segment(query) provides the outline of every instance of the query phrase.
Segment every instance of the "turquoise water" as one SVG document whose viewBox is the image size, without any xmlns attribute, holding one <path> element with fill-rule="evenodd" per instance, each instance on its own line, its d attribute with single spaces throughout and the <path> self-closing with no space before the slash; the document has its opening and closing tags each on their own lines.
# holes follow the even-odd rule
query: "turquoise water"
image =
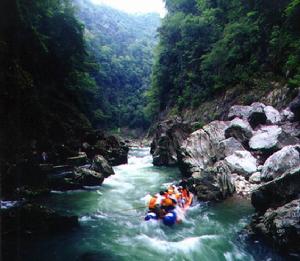
<svg viewBox="0 0 300 261">
<path fill-rule="evenodd" d="M 149 193 L 154 193 L 160 190 L 169 183 L 177 181 L 181 178 L 178 170 L 174 168 L 159 168 L 152 166 L 148 148 L 130 150 L 129 164 L 115 167 L 116 175 L 109 177 L 100 188 L 89 188 L 83 191 L 76 191 L 63 193 L 54 191 L 43 203 L 63 213 L 74 214 L 80 216 L 80 227 L 70 232 L 60 235 L 46 236 L 18 242 L 18 248 L 20 260 L 120 260 L 128 261 L 137 260 L 149 261 L 156 260 L 199 260 L 203 261 L 262 260 L 283 260 L 270 251 L 259 242 L 250 246 L 246 244 L 239 234 L 240 230 L 248 223 L 253 210 L 249 201 L 233 198 L 217 204 L 211 204 L 199 203 L 190 208 L 183 223 L 170 228 L 154 221 L 148 222 L 143 221 L 146 209 L 143 198 Z"/>
</svg>

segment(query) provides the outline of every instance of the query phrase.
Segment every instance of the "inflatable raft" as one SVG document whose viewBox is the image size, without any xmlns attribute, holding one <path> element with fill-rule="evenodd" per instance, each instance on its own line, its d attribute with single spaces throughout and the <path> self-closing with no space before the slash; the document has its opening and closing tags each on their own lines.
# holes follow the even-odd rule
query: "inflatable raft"
<svg viewBox="0 0 300 261">
<path fill-rule="evenodd" d="M 178 206 L 173 210 L 165 214 L 166 215 L 162 218 L 159 218 L 157 214 L 153 212 L 148 212 L 145 217 L 146 222 L 147 221 L 152 220 L 162 221 L 164 225 L 171 226 L 175 225 L 174 224 L 182 222 L 186 212 L 192 204 L 193 200 L 193 194 L 191 193 L 189 193 L 189 199 L 188 197 L 183 207 L 180 207 Z"/>
</svg>

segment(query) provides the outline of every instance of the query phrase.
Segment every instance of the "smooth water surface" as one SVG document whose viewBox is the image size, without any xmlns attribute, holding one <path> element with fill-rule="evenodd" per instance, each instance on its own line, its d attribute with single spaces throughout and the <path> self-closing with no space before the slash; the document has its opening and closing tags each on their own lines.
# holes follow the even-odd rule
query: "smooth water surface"
<svg viewBox="0 0 300 261">
<path fill-rule="evenodd" d="M 283 260 L 257 242 L 251 246 L 245 244 L 243 239 L 239 234 L 242 228 L 248 223 L 253 210 L 249 201 L 233 198 L 217 204 L 211 204 L 199 203 L 190 208 L 183 223 L 170 228 L 156 221 L 147 222 L 143 221 L 146 208 L 143 198 L 149 193 L 156 193 L 169 183 L 178 181 L 180 177 L 177 168 L 157 168 L 152 165 L 152 159 L 147 148 L 130 150 L 129 164 L 115 167 L 116 175 L 109 177 L 100 188 L 89 188 L 83 191 L 62 192 L 53 192 L 49 198 L 43 203 L 63 213 L 74 214 L 80 216 L 80 227 L 71 232 L 60 235 L 47 236 L 18 243 L 18 249 L 21 260 L 126 260 L 130 261 L 135 260 L 151 261 L 155 260 L 199 260 L 203 261 L 234 260 Z"/>
</svg>

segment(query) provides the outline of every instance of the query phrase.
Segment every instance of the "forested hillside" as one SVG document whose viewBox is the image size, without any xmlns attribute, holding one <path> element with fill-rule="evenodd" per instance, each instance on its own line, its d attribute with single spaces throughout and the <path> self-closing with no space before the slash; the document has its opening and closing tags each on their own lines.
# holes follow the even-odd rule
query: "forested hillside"
<svg viewBox="0 0 300 261">
<path fill-rule="evenodd" d="M 300 0 L 265 1 L 255 0 L 244 1 L 234 0 L 165 0 L 168 12 L 159 31 L 160 42 L 158 47 L 152 79 L 152 89 L 148 92 L 149 102 L 147 110 L 154 116 L 160 111 L 171 108 L 177 113 L 184 108 L 196 108 L 204 102 L 225 91 L 237 85 L 242 86 L 242 91 L 254 86 L 262 89 L 265 81 L 278 80 L 288 84 L 290 89 L 300 86 Z"/>
<path fill-rule="evenodd" d="M 73 8 L 68 0 L 35 1 L 3 0 L 0 6 L 0 30 L 1 74 L 0 78 L 1 92 L 0 96 L 1 112 L 1 156 L 14 159 L 16 155 L 24 153 L 39 146 L 40 149 L 49 149 L 54 146 L 53 141 L 63 143 L 81 135 L 85 131 L 92 127 L 91 123 L 95 121 L 94 112 L 100 101 L 97 97 L 95 80 L 90 75 L 95 69 L 86 52 L 83 34 L 84 28 L 75 17 Z"/>
<path fill-rule="evenodd" d="M 160 23 L 160 19 L 159 14 L 132 15 L 101 5 L 94 5 L 88 0 L 76 0 L 77 14 L 79 18 L 85 26 L 85 37 L 90 55 L 99 66 L 99 70 L 93 74 L 99 88 L 103 90 L 102 97 L 104 101 L 104 105 L 95 112 L 99 121 L 98 123 L 110 128 L 116 127 L 147 128 L 150 122 L 144 114 L 144 108 L 146 104 L 146 100 L 143 93 L 149 88 L 151 72 L 153 63 L 153 50 L 157 42 L 156 35 L 156 31 Z"/>
<path fill-rule="evenodd" d="M 156 42 L 155 38 L 156 30 L 160 22 L 158 14 L 140 15 L 131 15 L 103 6 L 94 6 L 88 1 L 53 0 L 45 1 L 38 1 L 2 0 L 0 8 L 0 47 L 1 63 L 0 78 L 1 92 L 0 96 L 1 112 L 1 129 L 0 146 L 4 157 L 13 159 L 16 155 L 20 155 L 36 149 L 49 151 L 58 144 L 79 144 L 80 138 L 85 132 L 94 128 L 105 129 L 111 129 L 122 126 L 133 128 L 149 126 L 149 122 L 144 115 L 143 111 L 145 104 L 144 91 L 149 87 L 152 64 L 152 50 Z"/>
</svg>

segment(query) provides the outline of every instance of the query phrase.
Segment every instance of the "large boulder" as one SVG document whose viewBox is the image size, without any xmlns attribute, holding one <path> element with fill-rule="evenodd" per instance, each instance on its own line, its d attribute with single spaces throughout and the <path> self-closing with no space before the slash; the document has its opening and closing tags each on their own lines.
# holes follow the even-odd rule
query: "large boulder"
<svg viewBox="0 0 300 261">
<path fill-rule="evenodd" d="M 101 155 L 108 161 L 110 165 L 115 166 L 128 163 L 128 154 L 129 148 L 127 144 L 118 137 L 112 135 L 110 136 L 105 136 L 101 131 L 101 134 L 95 136 L 95 134 L 91 136 L 87 136 L 85 141 L 82 144 L 82 151 L 86 152 L 89 159 L 93 159 L 97 155 Z"/>
<path fill-rule="evenodd" d="M 285 108 L 287 109 L 283 109 L 280 113 L 281 117 L 283 122 L 288 121 L 292 121 L 294 118 L 294 113 L 289 109 L 291 108 Z"/>
<path fill-rule="evenodd" d="M 294 113 L 295 117 L 294 118 L 296 121 L 300 121 L 300 91 L 298 95 L 289 105 L 290 110 Z"/>
<path fill-rule="evenodd" d="M 280 176 L 285 172 L 295 167 L 300 166 L 300 156 L 299 154 L 300 148 L 299 144 L 298 146 L 287 146 L 285 147 L 268 158 L 263 166 L 262 170 L 261 175 L 262 180 L 270 180 L 276 178 Z"/>
<path fill-rule="evenodd" d="M 195 173 L 199 173 L 209 166 L 212 167 L 217 160 L 218 146 L 221 141 L 225 139 L 225 130 L 228 126 L 228 123 L 223 121 L 215 121 L 205 126 L 201 129 L 194 132 L 183 142 L 183 144 L 178 151 L 178 159 L 179 167 L 182 173 L 187 176 L 190 176 Z"/>
<path fill-rule="evenodd" d="M 81 186 L 98 186 L 102 184 L 105 178 L 105 174 L 104 173 L 100 173 L 90 169 L 84 168 L 76 168 L 75 171 L 75 181 Z"/>
<path fill-rule="evenodd" d="M 232 120 L 229 125 L 226 129 L 225 132 L 225 137 L 228 138 L 233 137 L 240 142 L 246 146 L 249 140 L 252 136 L 253 135 L 251 126 L 249 124 L 246 120 L 236 118 Z"/>
<path fill-rule="evenodd" d="M 268 124 L 279 124 L 282 120 L 282 118 L 280 112 L 273 107 L 271 106 L 266 106 L 264 109 L 265 114 L 267 119 L 266 122 Z"/>
<path fill-rule="evenodd" d="M 259 125 L 266 124 L 267 120 L 267 118 L 266 114 L 264 110 L 266 106 L 264 104 L 256 102 L 256 103 L 251 104 L 251 110 L 248 117 L 248 120 L 250 124 L 253 129 L 255 128 Z"/>
<path fill-rule="evenodd" d="M 86 186 L 100 186 L 103 182 L 105 178 L 105 175 L 103 174 L 87 168 L 81 167 L 77 167 L 67 176 L 54 176 L 50 178 L 49 183 L 49 187 L 54 190 L 64 191 L 71 190 L 83 189 Z"/>
<path fill-rule="evenodd" d="M 246 120 L 248 119 L 250 112 L 252 108 L 251 106 L 235 105 L 231 107 L 228 114 L 228 119 L 231 120 L 235 118 L 240 118 Z"/>
<path fill-rule="evenodd" d="M 179 118 L 175 118 L 170 120 L 164 121 L 158 124 L 154 131 L 153 138 L 151 145 L 151 153 L 153 156 L 153 164 L 159 166 L 171 166 L 177 164 L 177 151 L 180 147 L 184 141 L 192 131 L 191 124 L 184 122 Z"/>
<path fill-rule="evenodd" d="M 231 181 L 230 174 L 230 170 L 227 165 L 222 161 L 218 161 L 213 167 L 209 167 L 204 170 L 200 173 L 194 173 L 193 176 L 194 183 L 193 190 L 199 200 L 212 201 L 210 200 L 216 201 L 224 199 L 233 194 L 235 190 L 235 188 Z"/>
<path fill-rule="evenodd" d="M 177 160 L 176 149 L 172 141 L 168 136 L 164 135 L 162 135 L 159 140 L 156 148 L 152 156 L 153 156 L 153 164 L 156 166 L 172 166 L 177 164 Z"/>
<path fill-rule="evenodd" d="M 273 126 L 263 126 L 256 131 L 253 136 L 250 140 L 249 143 L 249 147 L 254 150 L 265 150 L 263 151 L 272 150 L 278 150 L 284 147 L 284 146 L 297 144 L 299 142 L 298 138 L 295 137 L 290 134 L 285 132 L 282 128 L 275 125 Z"/>
<path fill-rule="evenodd" d="M 252 174 L 249 178 L 249 182 L 253 184 L 257 184 L 261 183 L 261 174 L 260 172 L 256 172 Z"/>
<path fill-rule="evenodd" d="M 250 152 L 246 151 L 235 151 L 233 154 L 225 158 L 225 161 L 233 172 L 237 173 L 246 177 L 250 176 L 253 173 L 257 171 L 257 160 L 252 156 Z"/>
<path fill-rule="evenodd" d="M 77 216 L 67 216 L 61 215 L 52 210 L 40 205 L 32 204 L 27 203 L 27 204 L 5 210 L 1 210 L 1 214 L 2 236 L 16 236 L 17 238 L 22 235 L 48 233 L 60 232 L 64 231 L 69 230 L 79 225 Z"/>
<path fill-rule="evenodd" d="M 252 204 L 257 211 L 262 212 L 266 211 L 268 208 L 272 208 L 280 206 L 293 200 L 299 197 L 300 193 L 300 165 L 298 167 L 290 170 L 285 173 L 281 176 L 277 178 L 258 187 L 252 194 L 251 200 Z"/>
<path fill-rule="evenodd" d="M 244 197 L 250 198 L 252 191 L 259 185 L 254 184 L 250 182 L 244 177 L 235 173 L 231 174 L 231 180 L 235 188 L 235 191 L 237 195 Z"/>
<path fill-rule="evenodd" d="M 73 166 L 81 166 L 87 164 L 88 160 L 87 156 L 85 152 L 80 152 L 79 155 L 72 157 L 67 158 L 67 164 Z"/>
<path fill-rule="evenodd" d="M 275 209 L 269 209 L 262 215 L 255 215 L 251 222 L 250 227 L 251 231 L 261 236 L 271 243 L 278 249 L 278 247 L 281 251 L 300 256 L 300 199 L 297 199 Z"/>
<path fill-rule="evenodd" d="M 91 165 L 91 170 L 93 170 L 99 173 L 104 174 L 102 175 L 106 178 L 110 176 L 115 174 L 113 169 L 109 164 L 107 160 L 102 156 L 100 155 L 96 155 L 93 160 L 92 167 Z"/>
<path fill-rule="evenodd" d="M 287 122 L 283 123 L 280 127 L 282 128 L 283 132 L 284 132 L 290 135 L 290 136 L 297 137 L 299 140 L 300 138 L 300 122 Z"/>
<path fill-rule="evenodd" d="M 241 151 L 245 150 L 241 143 L 239 141 L 232 137 L 229 138 L 222 141 L 218 144 L 217 157 L 218 160 L 224 159 L 226 157 L 231 155 L 236 151 Z"/>
</svg>

